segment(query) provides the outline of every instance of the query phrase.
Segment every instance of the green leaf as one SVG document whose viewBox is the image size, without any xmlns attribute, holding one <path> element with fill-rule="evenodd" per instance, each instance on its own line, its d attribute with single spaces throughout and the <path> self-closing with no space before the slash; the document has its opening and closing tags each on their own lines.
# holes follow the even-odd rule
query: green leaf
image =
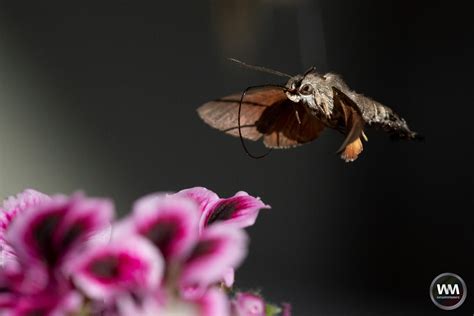
<svg viewBox="0 0 474 316">
<path fill-rule="evenodd" d="M 274 316 L 280 314 L 282 310 L 281 309 L 281 308 L 275 305 L 267 303 L 265 307 L 265 315 L 268 316 Z"/>
</svg>

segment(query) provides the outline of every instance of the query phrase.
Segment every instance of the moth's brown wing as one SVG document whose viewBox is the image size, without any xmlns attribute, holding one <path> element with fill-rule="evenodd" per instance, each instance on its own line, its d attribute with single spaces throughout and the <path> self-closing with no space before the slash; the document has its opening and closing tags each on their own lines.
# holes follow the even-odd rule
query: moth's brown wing
<svg viewBox="0 0 474 316">
<path fill-rule="evenodd" d="M 266 109 L 262 114 L 260 120 L 256 123 L 258 131 L 264 134 L 264 144 L 270 148 L 285 148 L 294 147 L 311 141 L 317 138 L 325 126 L 319 119 L 312 115 L 307 107 L 299 103 L 295 103 L 288 99 L 286 99 Z"/>
<path fill-rule="evenodd" d="M 334 107 L 341 113 L 343 113 L 344 119 L 346 137 L 344 141 L 336 153 L 340 153 L 344 151 L 348 145 L 360 144 L 360 151 L 362 151 L 362 143 L 357 140 L 362 136 L 364 125 L 364 121 L 361 113 L 359 108 L 355 102 L 337 88 L 333 87 L 333 95 Z"/>
<path fill-rule="evenodd" d="M 256 141 L 262 137 L 262 133 L 257 128 L 256 123 L 261 118 L 262 114 L 267 108 L 272 106 L 287 99 L 285 93 L 280 89 L 270 87 L 251 90 L 246 94 L 241 106 L 240 123 L 242 136 L 247 139 Z M 235 94 L 223 98 L 208 102 L 198 108 L 197 112 L 202 119 L 210 126 L 233 136 L 239 136 L 238 123 L 238 112 L 241 96 L 241 94 Z"/>
</svg>

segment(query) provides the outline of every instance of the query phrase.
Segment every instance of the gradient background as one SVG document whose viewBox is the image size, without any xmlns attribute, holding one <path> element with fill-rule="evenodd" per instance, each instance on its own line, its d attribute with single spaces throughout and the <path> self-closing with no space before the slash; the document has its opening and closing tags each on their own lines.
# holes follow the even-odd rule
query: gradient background
<svg viewBox="0 0 474 316">
<path fill-rule="evenodd" d="M 292 301 L 295 315 L 470 315 L 474 314 L 473 118 L 472 69 L 472 15 L 454 2 L 420 1 L 217 1 L 78 1 L 0 1 L 0 196 L 5 197 L 29 186 L 48 193 L 84 190 L 91 195 L 114 197 L 120 214 L 125 214 L 136 197 L 158 190 L 176 190 L 197 185 L 207 186 L 225 197 L 242 189 L 261 197 L 274 208 L 261 214 L 256 225 L 249 230 L 252 241 L 249 256 L 237 274 L 238 286 L 246 289 L 258 287 L 271 302 Z M 334 154 L 343 138 L 330 130 L 312 144 L 288 151 L 274 151 L 268 158 L 254 161 L 245 155 L 237 138 L 228 137 L 204 125 L 194 111 L 203 102 L 261 83 L 283 83 L 280 78 L 245 70 L 225 60 L 228 56 L 295 74 L 315 65 L 320 72 L 332 71 L 342 74 L 351 87 L 394 108 L 405 117 L 412 128 L 426 135 L 426 143 L 391 142 L 382 132 L 368 131 L 369 141 L 360 159 L 347 165 Z M 448 312 L 440 310 L 429 301 L 429 286 L 434 277 L 444 271 L 460 274 L 468 285 L 468 298 L 459 310 Z M 262 146 L 254 145 L 253 152 L 263 152 Z"/>
</svg>

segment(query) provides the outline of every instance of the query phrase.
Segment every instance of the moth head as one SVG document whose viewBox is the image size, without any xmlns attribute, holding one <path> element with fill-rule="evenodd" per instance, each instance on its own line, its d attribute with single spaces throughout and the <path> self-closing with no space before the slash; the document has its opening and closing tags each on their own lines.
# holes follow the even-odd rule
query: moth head
<svg viewBox="0 0 474 316">
<path fill-rule="evenodd" d="M 316 75 L 313 67 L 303 75 L 298 75 L 290 78 L 286 85 L 286 94 L 288 98 L 292 101 L 297 103 L 301 101 L 307 103 L 311 103 L 314 98 L 315 86 L 314 87 L 315 81 L 314 79 Z"/>
</svg>

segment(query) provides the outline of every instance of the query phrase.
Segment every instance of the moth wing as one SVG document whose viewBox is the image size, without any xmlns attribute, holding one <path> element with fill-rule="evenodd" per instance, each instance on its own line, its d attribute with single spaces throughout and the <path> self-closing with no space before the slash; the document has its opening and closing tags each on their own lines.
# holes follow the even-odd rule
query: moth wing
<svg viewBox="0 0 474 316">
<path fill-rule="evenodd" d="M 295 103 L 286 98 L 285 100 L 276 104 L 270 108 L 266 108 L 257 124 L 257 128 L 264 136 L 264 143 L 266 147 L 282 149 L 298 146 L 312 141 L 318 137 L 325 127 L 325 124 L 316 117 L 311 114 L 309 108 L 299 103 Z"/>
<path fill-rule="evenodd" d="M 364 125 L 364 121 L 361 113 L 359 108 L 356 103 L 345 94 L 338 89 L 333 86 L 333 99 L 335 108 L 339 109 L 340 112 L 343 113 L 346 133 L 346 137 L 342 144 L 336 153 L 340 153 L 344 151 L 348 145 L 353 144 L 359 144 L 358 140 L 361 136 L 363 132 Z M 362 144 L 360 141 L 360 149 L 356 156 L 362 151 Z"/>
<path fill-rule="evenodd" d="M 251 90 L 247 92 L 241 106 L 240 121 L 242 137 L 251 140 L 259 140 L 262 136 L 262 132 L 258 130 L 256 123 L 260 120 L 263 112 L 270 107 L 287 99 L 285 93 L 280 89 L 272 87 Z M 235 94 L 226 97 L 205 103 L 197 109 L 198 114 L 204 122 L 214 128 L 233 136 L 239 136 L 238 120 L 239 116 L 239 107 L 241 98 L 241 94 Z"/>
</svg>

